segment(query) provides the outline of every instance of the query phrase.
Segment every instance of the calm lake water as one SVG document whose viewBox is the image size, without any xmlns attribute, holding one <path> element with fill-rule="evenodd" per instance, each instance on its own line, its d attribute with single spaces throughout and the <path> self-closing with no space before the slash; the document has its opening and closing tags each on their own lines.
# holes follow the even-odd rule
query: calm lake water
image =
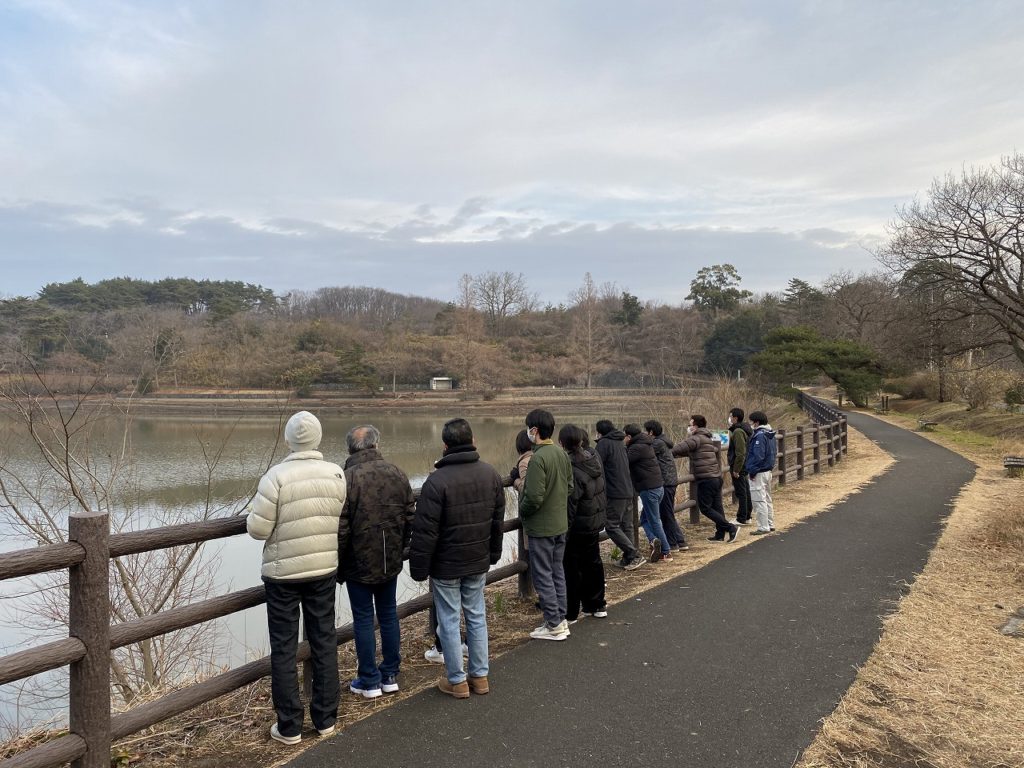
<svg viewBox="0 0 1024 768">
<path fill-rule="evenodd" d="M 288 450 L 278 438 L 284 426 L 277 418 L 179 417 L 145 416 L 130 420 L 108 419 L 94 432 L 89 451 L 103 476 L 124 444 L 132 460 L 113 489 L 112 506 L 120 510 L 133 510 L 132 528 L 143 528 L 201 517 L 210 504 L 216 508 L 215 518 L 236 513 L 269 461 L 278 461 Z M 345 436 L 350 427 L 370 422 L 381 431 L 381 452 L 407 473 L 414 487 L 421 484 L 442 452 L 441 431 L 446 416 L 434 414 L 372 414 L 323 416 L 324 436 L 321 448 L 325 458 L 343 465 L 346 457 Z M 0 583 L 0 653 L 7 653 L 67 635 L 63 628 L 52 623 L 49 630 L 24 628 L 22 619 L 28 614 L 39 616 L 32 580 L 19 579 Z M 204 556 L 213 564 L 214 595 L 260 584 L 261 543 L 243 535 L 206 544 Z M 265 607 L 259 606 L 207 624 L 218 639 L 217 663 L 233 667 L 268 653 Z M 515 461 L 514 437 L 523 426 L 522 417 L 482 416 L 470 418 L 480 456 L 505 476 Z M 0 461 L 31 482 L 44 475 L 44 464 L 36 451 L 1 422 Z M 15 686 L 0 686 L 0 723 L 18 721 L 22 727 L 61 713 L 64 704 L 59 701 L 39 709 L 18 704 Z M 34 546 L 34 541 L 19 535 L 7 519 L 0 520 L 0 552 Z M 404 573 L 399 580 L 399 601 L 408 600 L 425 591 L 425 585 L 414 582 Z M 591 430 L 599 414 L 556 414 L 559 424 L 572 422 Z M 337 591 L 337 625 L 351 621 L 344 590 Z M 502 565 L 515 557 L 515 535 L 507 535 Z M 510 493 L 509 516 L 515 516 L 514 494 Z"/>
</svg>

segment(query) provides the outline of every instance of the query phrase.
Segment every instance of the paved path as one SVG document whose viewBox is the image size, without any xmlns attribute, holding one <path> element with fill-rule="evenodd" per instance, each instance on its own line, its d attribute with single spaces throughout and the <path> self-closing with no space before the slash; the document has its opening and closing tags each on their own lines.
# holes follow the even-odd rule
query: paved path
<svg viewBox="0 0 1024 768">
<path fill-rule="evenodd" d="M 852 415 L 849 422 L 894 455 L 899 462 L 864 490 L 829 511 L 643 594 L 640 599 L 612 607 L 608 620 L 582 619 L 565 643 L 532 641 L 491 664 L 491 695 L 458 702 L 429 689 L 359 723 L 301 755 L 291 765 L 300 768 L 347 766 L 446 768 L 496 766 L 616 766 L 730 768 L 790 767 L 854 679 L 856 666 L 865 662 L 880 634 L 880 619 L 924 565 L 954 495 L 974 474 L 972 463 L 914 434 L 864 416 Z"/>
</svg>

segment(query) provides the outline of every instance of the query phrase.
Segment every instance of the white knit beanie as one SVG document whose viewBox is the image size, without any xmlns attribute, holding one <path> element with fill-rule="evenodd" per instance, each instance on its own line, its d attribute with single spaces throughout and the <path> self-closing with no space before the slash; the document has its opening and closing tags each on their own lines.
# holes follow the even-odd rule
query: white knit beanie
<svg viewBox="0 0 1024 768">
<path fill-rule="evenodd" d="M 285 440 L 293 452 L 316 450 L 321 442 L 322 434 L 322 427 L 317 417 L 306 411 L 300 411 L 292 416 L 288 421 L 285 428 Z"/>
</svg>

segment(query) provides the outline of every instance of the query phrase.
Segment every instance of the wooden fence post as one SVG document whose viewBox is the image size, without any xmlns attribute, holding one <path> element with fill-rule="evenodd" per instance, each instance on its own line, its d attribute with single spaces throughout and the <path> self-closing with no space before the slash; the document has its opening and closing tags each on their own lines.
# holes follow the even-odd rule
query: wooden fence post
<svg viewBox="0 0 1024 768">
<path fill-rule="evenodd" d="M 825 425 L 827 444 L 827 462 L 829 467 L 833 467 L 835 463 L 834 448 L 834 430 L 833 423 L 830 422 Z"/>
<path fill-rule="evenodd" d="M 517 578 L 518 584 L 518 593 L 521 598 L 531 598 L 535 594 L 530 570 L 528 566 L 527 569 L 519 573 Z M 529 560 L 527 546 L 527 538 L 524 530 L 521 526 L 517 531 L 518 553 L 517 558 L 519 562 L 524 562 L 529 566 Z M 430 608 L 432 621 L 436 621 L 433 612 L 434 608 Z"/>
<path fill-rule="evenodd" d="M 821 469 L 820 441 L 821 439 L 821 430 L 819 425 L 815 424 L 812 431 L 813 439 L 813 472 L 816 474 L 820 473 Z"/>
<path fill-rule="evenodd" d="M 797 460 L 797 481 L 804 480 L 805 455 L 804 446 L 804 426 L 798 426 L 796 430 Z"/>
<path fill-rule="evenodd" d="M 698 493 L 697 490 L 697 484 L 694 472 L 694 461 L 692 455 L 688 461 L 688 469 L 690 477 L 694 478 L 688 485 L 688 499 L 694 503 L 689 509 L 690 525 L 698 525 L 700 521 L 700 511 L 697 502 Z"/>
<path fill-rule="evenodd" d="M 787 459 L 786 454 L 786 434 L 785 430 L 780 430 L 777 434 L 777 466 L 780 473 L 778 481 L 778 485 L 782 486 L 786 484 Z"/>
<path fill-rule="evenodd" d="M 69 569 L 69 636 L 78 638 L 85 645 L 85 655 L 81 660 L 70 665 L 69 686 L 69 731 L 84 739 L 87 753 L 72 763 L 72 768 L 108 768 L 110 764 L 110 609 L 109 586 L 109 519 L 106 513 L 88 512 L 71 514 L 69 518 L 69 541 L 78 543 L 85 551 L 85 560 Z"/>
<path fill-rule="evenodd" d="M 842 417 L 840 420 L 841 440 L 841 454 L 848 454 L 848 425 L 846 417 Z"/>
</svg>

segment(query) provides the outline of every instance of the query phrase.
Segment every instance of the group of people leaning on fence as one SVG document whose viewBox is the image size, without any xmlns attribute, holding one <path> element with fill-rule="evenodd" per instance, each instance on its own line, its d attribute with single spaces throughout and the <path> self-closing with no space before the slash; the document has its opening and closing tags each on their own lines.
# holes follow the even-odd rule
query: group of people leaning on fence
<svg viewBox="0 0 1024 768">
<path fill-rule="evenodd" d="M 548 410 L 531 410 L 515 442 L 520 457 L 506 478 L 479 458 L 470 424 L 462 417 L 445 421 L 441 434 L 443 452 L 416 497 L 405 473 L 381 455 L 379 430 L 369 425 L 355 427 L 345 436 L 349 455 L 343 467 L 325 460 L 319 449 L 323 428 L 313 413 L 295 413 L 284 427 L 290 453 L 262 477 L 246 520 L 249 535 L 265 542 L 262 559 L 271 652 L 271 689 L 277 717 L 269 735 L 285 745 L 299 743 L 305 714 L 298 688 L 297 656 L 300 609 L 312 666 L 310 717 L 320 736 L 335 731 L 340 687 L 335 620 L 335 584 L 345 584 L 352 612 L 357 672 L 348 690 L 367 699 L 398 691 L 401 656 L 396 591 L 406 549 L 413 580 L 430 581 L 436 617 L 435 646 L 424 655 L 446 666 L 437 689 L 459 700 L 489 693 L 489 653 L 484 591 L 487 573 L 502 557 L 507 485 L 515 487 L 532 580 L 544 622 L 530 633 L 530 638 L 565 642 L 580 617 L 606 618 L 604 562 L 598 544 L 603 529 L 621 553 L 618 565 L 627 570 L 665 562 L 689 547 L 675 516 L 676 489 L 681 480 L 674 459 L 690 456 L 700 511 L 716 524 L 712 542 L 732 542 L 756 510 L 758 535 L 775 531 L 770 484 L 776 461 L 776 438 L 763 411 L 752 412 L 748 425 L 740 408 L 730 411 L 727 462 L 738 505 L 736 519 L 725 518 L 719 446 L 703 415 L 691 415 L 687 437 L 674 444 L 657 420 L 616 428 L 610 420 L 597 421 L 595 442 L 584 428 L 566 423 L 555 436 L 555 419 Z M 632 526 L 638 496 L 642 507 L 640 521 L 649 543 L 645 556 L 638 550 Z M 378 664 L 374 620 L 380 631 L 381 659 Z M 464 619 L 466 643 L 461 642 L 460 619 Z"/>
</svg>

